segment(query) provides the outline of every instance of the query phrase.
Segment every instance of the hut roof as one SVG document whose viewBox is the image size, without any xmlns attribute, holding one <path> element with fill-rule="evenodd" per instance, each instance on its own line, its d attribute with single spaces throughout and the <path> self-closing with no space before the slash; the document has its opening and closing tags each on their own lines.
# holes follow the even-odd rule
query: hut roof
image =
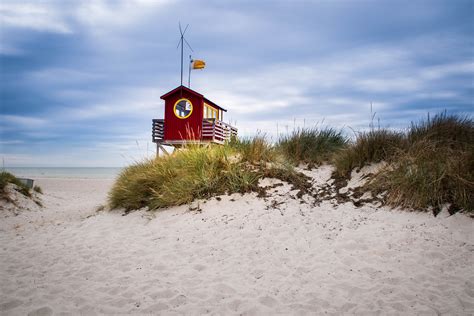
<svg viewBox="0 0 474 316">
<path fill-rule="evenodd" d="M 225 112 L 227 112 L 228 111 L 210 100 L 206 98 L 201 94 L 191 89 L 181 85 L 165 94 L 160 97 L 161 99 L 165 99 L 174 94 L 178 91 L 181 90 L 187 91 L 187 92 L 195 95 L 199 97 L 204 99 L 205 102 Z"/>
</svg>

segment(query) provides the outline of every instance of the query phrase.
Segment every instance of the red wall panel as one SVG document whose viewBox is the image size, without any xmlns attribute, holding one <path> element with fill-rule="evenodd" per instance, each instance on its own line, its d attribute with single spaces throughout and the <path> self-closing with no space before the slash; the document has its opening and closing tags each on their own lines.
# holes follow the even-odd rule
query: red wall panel
<svg viewBox="0 0 474 316">
<path fill-rule="evenodd" d="M 166 97 L 165 102 L 165 110 L 164 121 L 165 119 L 164 138 L 165 141 L 180 140 L 192 140 L 201 138 L 202 123 L 203 115 L 203 97 L 200 97 L 183 89 L 179 89 L 174 93 Z M 184 119 L 178 118 L 173 112 L 175 103 L 181 98 L 185 98 L 192 102 L 193 109 L 191 115 Z"/>
</svg>

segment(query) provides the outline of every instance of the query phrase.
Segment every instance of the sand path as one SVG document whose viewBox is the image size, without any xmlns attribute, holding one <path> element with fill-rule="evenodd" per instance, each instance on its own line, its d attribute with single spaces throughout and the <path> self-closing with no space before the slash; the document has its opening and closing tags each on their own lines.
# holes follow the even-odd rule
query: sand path
<svg viewBox="0 0 474 316">
<path fill-rule="evenodd" d="M 256 198 L 254 194 L 225 196 L 191 205 L 202 211 L 191 211 L 187 205 L 153 214 L 141 211 L 124 216 L 120 213 L 94 212 L 97 206 L 105 202 L 106 194 L 112 182 L 108 180 L 84 180 L 44 179 L 39 181 L 45 192 L 45 210 L 25 212 L 17 216 L 0 218 L 0 315 L 103 314 L 247 314 L 251 315 L 274 314 L 421 314 L 432 315 L 443 314 L 468 315 L 474 313 L 474 255 L 473 220 L 461 214 L 434 218 L 431 214 L 407 212 L 367 206 L 356 208 L 350 203 L 336 207 L 326 202 L 318 206 L 299 202 L 286 184 L 275 189 L 271 196 L 265 200 Z"/>
</svg>

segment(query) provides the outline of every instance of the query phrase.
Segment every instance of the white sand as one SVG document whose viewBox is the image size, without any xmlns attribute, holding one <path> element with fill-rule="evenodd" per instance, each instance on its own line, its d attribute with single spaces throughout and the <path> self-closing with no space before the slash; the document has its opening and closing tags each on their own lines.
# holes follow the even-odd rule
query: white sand
<svg viewBox="0 0 474 316">
<path fill-rule="evenodd" d="M 193 203 L 192 207 L 200 207 L 202 211 L 189 211 L 189 206 L 176 207 L 154 214 L 141 211 L 124 216 L 118 212 L 94 212 L 97 206 L 104 203 L 112 182 L 108 180 L 79 180 L 43 179 L 38 181 L 43 188 L 45 209 L 0 217 L 0 315 L 45 315 L 66 313 L 87 315 L 102 314 L 245 314 L 255 315 L 270 314 L 384 314 L 468 315 L 474 313 L 474 255 L 473 220 L 462 214 L 435 217 L 426 213 L 414 213 L 371 206 L 356 208 L 350 203 L 334 207 L 329 201 L 314 207 L 295 198 L 288 185 L 276 187 L 270 198 L 258 199 L 254 194 L 225 196 L 205 202 Z M 330 173 L 329 166 L 307 173 L 315 178 L 314 185 L 324 184 Z M 266 179 L 262 185 L 273 185 L 277 180 Z"/>
</svg>

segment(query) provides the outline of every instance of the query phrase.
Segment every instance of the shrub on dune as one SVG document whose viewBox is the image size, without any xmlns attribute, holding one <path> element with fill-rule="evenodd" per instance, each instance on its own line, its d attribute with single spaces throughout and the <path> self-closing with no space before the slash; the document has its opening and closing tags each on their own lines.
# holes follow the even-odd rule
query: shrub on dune
<svg viewBox="0 0 474 316">
<path fill-rule="evenodd" d="M 229 148 L 215 146 L 207 148 L 203 147 L 191 146 L 184 150 L 180 150 L 172 155 L 145 161 L 129 167 L 121 173 L 109 195 L 110 204 L 112 208 L 122 207 L 129 210 L 147 207 L 152 209 L 188 203 L 197 198 L 202 198 L 230 191 L 246 190 L 256 184 L 256 179 L 250 175 L 248 170 L 235 168 L 229 159 L 232 153 Z"/>
<path fill-rule="evenodd" d="M 299 129 L 287 136 L 283 136 L 278 142 L 277 147 L 283 154 L 288 159 L 294 163 L 305 163 L 318 165 L 324 162 L 329 161 L 334 154 L 346 146 L 347 140 L 342 134 L 341 132 L 331 128 L 322 129 L 318 129 Z"/>
<path fill-rule="evenodd" d="M 18 191 L 24 195 L 28 197 L 32 195 L 31 194 L 29 188 L 16 177 L 12 174 L 8 172 L 4 171 L 3 171 L 1 172 L 0 173 L 0 194 L 4 195 L 5 194 L 6 186 L 11 183 L 12 184 L 16 185 Z"/>
<path fill-rule="evenodd" d="M 176 205 L 186 204 L 196 199 L 204 198 L 227 193 L 258 191 L 258 180 L 264 176 L 272 175 L 276 177 L 284 176 L 288 179 L 301 181 L 296 174 L 293 170 L 286 170 L 279 173 L 271 170 L 284 169 L 284 166 L 276 166 L 268 167 L 260 161 L 271 159 L 264 152 L 270 148 L 268 144 L 261 144 L 260 140 L 250 140 L 238 145 L 212 146 L 206 147 L 190 146 L 183 150 L 179 150 L 171 155 L 142 162 L 127 168 L 120 174 L 109 195 L 109 203 L 112 208 L 123 208 L 131 210 L 147 207 L 151 209 L 156 209 Z M 256 160 L 260 163 L 252 164 L 248 161 Z M 293 177 L 289 177 L 288 172 L 295 173 Z M 253 148 L 261 148 L 255 151 L 249 150 Z"/>
<path fill-rule="evenodd" d="M 450 213 L 462 209 L 470 212 L 474 211 L 474 122 L 467 117 L 451 116 L 440 114 L 431 119 L 413 124 L 408 132 L 408 145 L 406 150 L 398 152 L 389 168 L 380 172 L 369 186 L 374 191 L 387 191 L 387 202 L 392 205 L 421 209 L 434 208 L 435 212 L 439 211 L 442 205 L 450 203 Z"/>
<path fill-rule="evenodd" d="M 409 131 L 408 132 L 408 141 L 412 144 L 418 141 L 427 141 L 427 140 L 435 142 L 438 147 L 441 146 L 452 148 L 457 148 L 466 149 L 473 146 L 474 142 L 474 127 L 473 120 L 467 116 L 451 115 L 444 112 L 434 116 L 433 118 L 428 117 L 428 118 L 417 123 L 412 123 Z"/>
<path fill-rule="evenodd" d="M 469 211 L 474 210 L 474 183 L 473 152 L 461 151 L 449 148 L 438 148 L 433 141 L 421 140 L 415 143 L 405 152 L 398 154 L 395 162 L 388 168 L 378 174 L 368 187 L 375 192 L 387 191 L 387 200 L 388 204 L 416 209 L 427 209 L 431 207 L 439 211 L 442 205 L 447 203 L 451 205 L 450 211 L 454 212 L 461 209 Z"/>
</svg>

